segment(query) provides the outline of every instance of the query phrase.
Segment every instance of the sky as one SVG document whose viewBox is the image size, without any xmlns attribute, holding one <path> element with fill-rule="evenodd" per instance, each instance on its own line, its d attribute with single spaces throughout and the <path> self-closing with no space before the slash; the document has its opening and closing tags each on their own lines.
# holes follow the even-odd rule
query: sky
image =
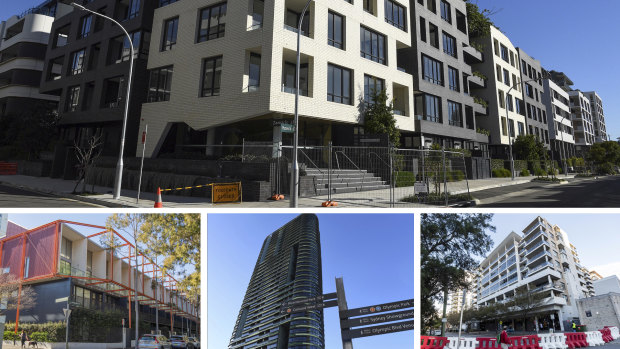
<svg viewBox="0 0 620 349">
<path fill-rule="evenodd" d="M 321 235 L 324 294 L 335 292 L 335 277 L 343 277 L 349 309 L 414 298 L 414 214 L 319 214 L 318 218 Z M 264 240 L 270 234 L 297 216 L 296 214 L 209 214 L 207 219 L 208 233 L 208 342 L 209 348 L 227 348 L 254 267 Z M 413 331 L 353 339 L 355 349 L 398 348 L 413 348 Z M 326 349 L 336 349 L 342 346 L 337 308 L 329 308 L 324 310 Z"/>
<path fill-rule="evenodd" d="M 604 277 L 612 275 L 620 275 L 620 255 L 617 250 L 620 245 L 620 235 L 618 231 L 618 224 L 620 220 L 620 214 L 571 214 L 541 214 L 551 225 L 557 225 L 567 233 L 569 240 L 577 249 L 581 263 L 585 267 L 590 270 L 595 270 Z M 496 214 L 493 218 L 493 224 L 497 229 L 496 233 L 491 234 L 496 244 L 500 242 L 512 231 L 521 235 L 524 228 L 536 218 L 539 214 Z"/>
<path fill-rule="evenodd" d="M 607 130 L 611 140 L 616 140 L 620 135 L 620 85 L 618 81 L 620 77 L 620 66 L 617 61 L 620 51 L 620 46 L 617 41 L 617 36 L 620 32 L 620 22 L 617 18 L 620 8 L 620 0 L 592 0 L 588 1 L 566 0 L 473 0 L 482 9 L 488 9 L 492 11 L 491 19 L 509 38 L 514 45 L 521 48 L 532 57 L 539 60 L 545 69 L 564 72 L 574 83 L 573 88 L 585 91 L 596 91 L 602 98 Z"/>
</svg>

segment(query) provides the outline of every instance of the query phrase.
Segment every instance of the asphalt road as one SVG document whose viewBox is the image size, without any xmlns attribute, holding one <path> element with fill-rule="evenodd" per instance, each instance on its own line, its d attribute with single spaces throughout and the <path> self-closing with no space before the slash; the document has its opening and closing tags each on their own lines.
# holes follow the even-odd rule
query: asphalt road
<svg viewBox="0 0 620 349">
<path fill-rule="evenodd" d="M 0 184 L 0 207 L 11 208 L 29 207 L 32 208 L 56 208 L 99 207 L 103 207 L 97 205 L 51 195 L 3 185 Z"/>
<path fill-rule="evenodd" d="M 612 176 L 595 179 L 573 179 L 565 184 L 549 184 L 536 182 L 492 189 L 471 193 L 475 198 L 480 200 L 479 207 L 560 207 L 564 208 L 569 207 L 577 208 L 590 207 L 620 207 L 620 176 Z"/>
</svg>

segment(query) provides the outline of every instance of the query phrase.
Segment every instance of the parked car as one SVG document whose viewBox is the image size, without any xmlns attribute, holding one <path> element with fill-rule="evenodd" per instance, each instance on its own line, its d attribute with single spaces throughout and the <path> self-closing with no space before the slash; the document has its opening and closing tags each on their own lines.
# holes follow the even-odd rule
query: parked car
<svg viewBox="0 0 620 349">
<path fill-rule="evenodd" d="M 195 348 L 194 344 L 190 341 L 188 337 L 183 335 L 172 335 L 170 339 L 171 343 L 171 348 L 191 349 L 195 349 Z"/>
<path fill-rule="evenodd" d="M 191 341 L 195 348 L 199 349 L 200 347 L 200 343 L 197 337 L 189 337 L 190 342 Z"/>
<path fill-rule="evenodd" d="M 146 334 L 141 337 L 138 342 L 138 349 L 172 349 L 170 340 L 166 337 L 162 335 Z"/>
</svg>

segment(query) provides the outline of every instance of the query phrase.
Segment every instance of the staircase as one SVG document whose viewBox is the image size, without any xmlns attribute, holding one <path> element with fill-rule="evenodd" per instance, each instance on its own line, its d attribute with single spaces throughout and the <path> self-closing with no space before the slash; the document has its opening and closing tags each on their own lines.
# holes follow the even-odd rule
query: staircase
<svg viewBox="0 0 620 349">
<path fill-rule="evenodd" d="M 389 189 L 391 186 L 379 177 L 364 170 L 341 170 L 333 169 L 331 172 L 331 180 L 332 194 L 347 193 L 365 191 L 384 189 Z M 315 178 L 316 195 L 325 195 L 329 193 L 328 180 L 329 169 L 306 168 L 306 176 Z"/>
</svg>

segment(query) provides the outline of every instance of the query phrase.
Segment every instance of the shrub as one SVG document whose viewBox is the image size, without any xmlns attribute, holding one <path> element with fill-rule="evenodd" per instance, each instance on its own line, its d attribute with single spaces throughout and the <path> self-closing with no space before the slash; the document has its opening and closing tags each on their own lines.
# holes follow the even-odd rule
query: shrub
<svg viewBox="0 0 620 349">
<path fill-rule="evenodd" d="M 604 163 L 599 165 L 598 168 L 598 173 L 602 175 L 604 175 L 615 174 L 615 170 L 614 165 L 610 162 L 606 162 Z"/>
<path fill-rule="evenodd" d="M 492 176 L 495 177 L 502 178 L 511 177 L 511 175 L 510 170 L 503 168 L 499 169 L 496 169 L 492 170 Z"/>
<path fill-rule="evenodd" d="M 465 175 L 464 175 L 463 171 L 459 170 L 455 170 L 453 171 L 448 171 L 446 174 L 447 181 L 452 182 L 461 181 L 465 179 Z"/>
<path fill-rule="evenodd" d="M 394 173 L 395 184 L 396 182 L 396 187 L 406 187 L 413 186 L 416 180 L 416 179 L 413 173 L 408 171 L 398 171 Z"/>
<path fill-rule="evenodd" d="M 543 176 L 547 176 L 547 171 L 543 170 L 545 169 L 540 168 L 536 168 L 534 172 L 535 175 L 539 177 Z"/>
<path fill-rule="evenodd" d="M 11 331 L 5 331 L 3 336 L 3 340 L 13 341 L 14 340 L 18 340 L 18 335 L 15 333 Z"/>
<path fill-rule="evenodd" d="M 520 176 L 525 177 L 531 176 L 530 175 L 530 173 L 528 169 L 522 169 L 520 172 Z"/>
<path fill-rule="evenodd" d="M 47 333 L 43 332 L 34 332 L 28 336 L 30 339 L 38 342 L 49 342 L 49 338 Z"/>
<path fill-rule="evenodd" d="M 491 168 L 492 170 L 499 169 L 503 169 L 504 167 L 504 160 L 502 159 L 491 159 Z"/>
</svg>

